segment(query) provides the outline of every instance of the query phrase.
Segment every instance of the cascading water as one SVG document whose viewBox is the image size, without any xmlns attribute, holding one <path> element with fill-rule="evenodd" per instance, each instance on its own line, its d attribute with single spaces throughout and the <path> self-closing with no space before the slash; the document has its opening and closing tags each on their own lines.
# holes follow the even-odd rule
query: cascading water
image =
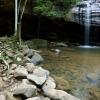
<svg viewBox="0 0 100 100">
<path fill-rule="evenodd" d="M 89 3 L 87 3 L 87 7 L 86 8 L 84 21 L 85 29 L 84 33 L 85 35 L 84 45 L 87 46 L 89 46 L 89 41 L 90 37 L 89 39 L 90 35 L 90 29 L 91 23 L 90 18 L 91 8 Z"/>
<path fill-rule="evenodd" d="M 96 28 L 96 26 L 100 26 L 100 0 L 80 0 L 80 2 L 78 2 L 76 6 L 72 8 L 71 13 L 72 11 L 72 17 L 71 21 L 76 22 L 83 26 L 84 26 L 84 42 L 83 44 L 82 42 L 83 46 L 79 46 L 79 47 L 88 48 L 94 48 L 98 46 L 90 46 L 92 43 L 92 45 L 97 43 L 94 42 L 98 40 L 96 40 L 97 36 L 96 34 L 95 36 L 96 31 L 94 30 L 93 30 L 94 25 Z M 83 36 L 83 31 L 82 34 Z M 92 25 L 93 27 L 91 27 Z M 90 34 L 91 33 L 93 34 Z"/>
</svg>

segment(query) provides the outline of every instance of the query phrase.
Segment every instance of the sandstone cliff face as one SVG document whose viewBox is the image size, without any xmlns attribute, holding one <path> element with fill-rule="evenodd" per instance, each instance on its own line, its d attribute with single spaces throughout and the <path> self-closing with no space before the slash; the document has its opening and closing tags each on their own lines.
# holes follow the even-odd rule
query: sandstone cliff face
<svg viewBox="0 0 100 100">
<path fill-rule="evenodd" d="M 83 24 L 89 21 L 90 21 L 91 25 L 96 26 L 100 26 L 100 0 L 95 0 L 97 1 L 93 0 L 86 0 L 88 1 L 83 1 L 78 3 L 75 7 L 73 7 L 71 11 L 72 15 L 71 20 L 78 23 Z M 89 17 L 88 18 L 86 17 L 88 14 Z"/>
</svg>

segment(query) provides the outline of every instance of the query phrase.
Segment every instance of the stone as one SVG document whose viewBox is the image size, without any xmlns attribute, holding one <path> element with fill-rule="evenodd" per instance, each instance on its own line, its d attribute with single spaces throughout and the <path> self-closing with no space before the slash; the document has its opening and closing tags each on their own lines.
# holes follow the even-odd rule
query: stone
<svg viewBox="0 0 100 100">
<path fill-rule="evenodd" d="M 36 97 L 25 99 L 28 100 L 50 100 L 50 98 L 41 96 L 37 97 Z"/>
<path fill-rule="evenodd" d="M 33 71 L 36 67 L 33 63 L 27 63 L 25 64 L 25 68 L 26 68 L 28 72 L 32 73 Z"/>
<path fill-rule="evenodd" d="M 56 53 L 54 54 L 58 54 L 62 51 L 59 49 L 52 49 L 50 50 Z"/>
<path fill-rule="evenodd" d="M 41 56 L 41 55 L 35 52 L 30 61 L 32 63 L 36 65 L 41 64 L 44 60 Z"/>
<path fill-rule="evenodd" d="M 26 79 L 23 79 L 22 82 L 28 84 L 32 85 L 34 84 L 30 81 Z"/>
<path fill-rule="evenodd" d="M 29 50 L 27 54 L 27 55 L 30 59 L 33 55 L 34 57 L 34 53 L 33 49 L 29 49 Z"/>
<path fill-rule="evenodd" d="M 17 57 L 17 61 L 20 62 L 22 59 L 19 57 Z"/>
<path fill-rule="evenodd" d="M 10 69 L 9 71 L 9 75 L 13 75 L 15 71 Z"/>
<path fill-rule="evenodd" d="M 0 76 L 0 88 L 1 90 L 4 85 L 4 82 L 2 78 Z"/>
<path fill-rule="evenodd" d="M 26 55 L 28 54 L 29 50 L 28 46 L 24 46 L 23 48 L 22 46 L 22 51 L 23 55 L 27 56 Z"/>
<path fill-rule="evenodd" d="M 13 58 L 14 56 L 14 52 L 13 54 L 10 50 L 10 52 L 8 51 L 6 52 L 7 56 L 8 56 Z"/>
<path fill-rule="evenodd" d="M 36 75 L 40 77 L 48 77 L 50 73 L 48 70 L 41 68 L 43 67 L 39 67 L 35 69 L 34 69 L 33 73 L 35 74 L 33 75 Z"/>
<path fill-rule="evenodd" d="M 15 69 L 16 67 L 17 69 L 17 64 L 12 64 L 11 66 L 11 70 Z"/>
<path fill-rule="evenodd" d="M 42 87 L 42 90 L 45 92 L 49 90 L 47 89 L 52 89 L 56 88 L 56 84 L 54 79 L 50 77 L 46 80 L 46 81 Z"/>
<path fill-rule="evenodd" d="M 100 75 L 96 73 L 89 73 L 89 75 L 88 73 L 86 77 L 89 82 L 96 84 L 97 81 L 100 80 Z"/>
<path fill-rule="evenodd" d="M 37 87 L 35 85 L 27 84 L 25 80 L 23 80 L 22 83 L 17 86 L 13 89 L 13 94 L 16 95 L 23 95 L 28 98 L 32 97 L 32 96 L 36 95 L 37 89 Z"/>
<path fill-rule="evenodd" d="M 55 75 L 53 75 L 53 76 L 55 80 L 57 85 L 57 89 L 64 90 L 70 90 L 71 88 L 71 86 L 68 80 L 67 80 L 63 77 L 61 76 L 59 77 Z"/>
<path fill-rule="evenodd" d="M 6 77 L 1 78 L 4 80 L 2 81 L 8 81 L 8 78 Z"/>
<path fill-rule="evenodd" d="M 0 94 L 0 100 L 6 100 L 6 96 L 4 94 Z"/>
<path fill-rule="evenodd" d="M 49 89 L 43 93 L 50 98 L 60 100 L 81 100 L 71 95 L 64 91 L 60 90 L 52 89 Z"/>
<path fill-rule="evenodd" d="M 60 47 L 67 47 L 68 45 L 64 43 L 60 42 L 58 43 L 56 43 L 55 46 Z"/>
<path fill-rule="evenodd" d="M 16 68 L 14 72 L 14 77 L 26 77 L 28 73 L 27 71 L 28 70 L 23 67 L 23 66 L 19 66 L 21 67 Z"/>
<path fill-rule="evenodd" d="M 33 74 L 28 74 L 27 77 L 27 79 L 32 81 L 36 83 L 37 85 L 41 85 L 45 82 L 47 78 L 45 77 L 40 77 Z"/>
<path fill-rule="evenodd" d="M 100 87 L 100 78 L 98 81 L 97 79 L 96 85 L 99 89 Z"/>
<path fill-rule="evenodd" d="M 5 92 L 7 100 L 22 100 L 21 97 L 14 97 L 12 93 L 7 91 Z"/>
</svg>

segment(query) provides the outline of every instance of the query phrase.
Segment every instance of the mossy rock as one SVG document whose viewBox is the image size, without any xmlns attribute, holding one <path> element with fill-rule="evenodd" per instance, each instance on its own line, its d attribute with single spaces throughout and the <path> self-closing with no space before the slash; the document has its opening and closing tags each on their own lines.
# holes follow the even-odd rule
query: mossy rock
<svg viewBox="0 0 100 100">
<path fill-rule="evenodd" d="M 25 44 L 29 46 L 27 47 L 34 49 L 43 48 L 47 47 L 48 43 L 47 40 L 41 39 L 31 39 L 33 40 L 26 41 Z"/>
</svg>

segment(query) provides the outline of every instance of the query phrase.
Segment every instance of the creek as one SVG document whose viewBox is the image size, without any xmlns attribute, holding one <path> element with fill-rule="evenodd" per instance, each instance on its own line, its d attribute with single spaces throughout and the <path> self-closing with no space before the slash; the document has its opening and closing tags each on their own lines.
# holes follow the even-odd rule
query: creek
<svg viewBox="0 0 100 100">
<path fill-rule="evenodd" d="M 44 54 L 43 55 L 43 56 L 45 59 L 44 67 L 49 70 L 56 80 L 57 82 L 58 80 L 58 88 L 63 89 L 77 97 L 81 99 L 82 100 L 100 100 L 100 48 L 87 48 L 69 47 L 63 48 L 58 48 L 62 51 L 58 54 L 57 54 L 49 49 L 43 49 Z"/>
</svg>

